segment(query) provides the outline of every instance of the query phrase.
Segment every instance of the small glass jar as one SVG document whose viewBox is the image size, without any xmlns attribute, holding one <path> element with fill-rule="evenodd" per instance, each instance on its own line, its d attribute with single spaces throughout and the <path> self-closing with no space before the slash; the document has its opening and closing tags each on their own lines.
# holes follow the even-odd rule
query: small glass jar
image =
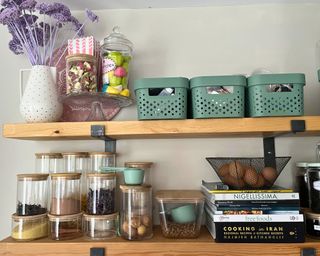
<svg viewBox="0 0 320 256">
<path fill-rule="evenodd" d="M 48 213 L 50 231 L 49 229 L 49 238 L 53 240 L 67 240 L 76 238 L 82 236 L 82 213 L 77 214 L 62 216 L 57 216 L 49 214 Z"/>
<path fill-rule="evenodd" d="M 167 238 L 181 239 L 188 238 L 197 238 L 200 234 L 200 230 L 201 226 L 204 207 L 204 196 L 201 191 L 193 190 L 163 190 L 161 191 L 157 191 L 156 195 L 156 199 L 159 204 L 159 210 L 160 224 L 163 236 Z"/>
<path fill-rule="evenodd" d="M 111 214 L 115 212 L 116 177 L 116 173 L 88 173 L 87 176 L 87 205 L 86 203 L 87 208 L 86 213 L 92 215 L 106 215 Z"/>
<path fill-rule="evenodd" d="M 112 167 L 116 166 L 116 154 L 108 152 L 90 152 L 89 155 L 90 155 L 91 169 L 90 171 L 95 172 L 99 172 L 102 170 L 99 168 L 104 167 Z"/>
<path fill-rule="evenodd" d="M 144 179 L 143 184 L 150 185 L 152 184 L 151 174 L 150 172 L 151 166 L 154 164 L 151 162 L 125 162 L 125 167 L 141 169 L 142 170 L 144 170 Z"/>
<path fill-rule="evenodd" d="M 36 172 L 39 173 L 54 173 L 61 172 L 62 170 L 62 154 L 60 153 L 37 153 L 35 154 L 36 158 Z"/>
<path fill-rule="evenodd" d="M 133 45 L 124 35 L 119 32 L 119 27 L 114 27 L 113 32 L 104 39 L 104 43 L 101 48 L 102 53 L 103 85 L 102 92 L 129 97 L 130 93 L 128 85 L 129 71 L 129 66 L 132 56 L 132 51 Z"/>
<path fill-rule="evenodd" d="M 120 222 L 120 232 L 122 237 L 128 240 L 143 240 L 151 238 L 153 236 L 152 207 L 152 188 L 150 185 L 138 186 L 130 186 L 120 185 L 122 201 L 121 205 Z"/>
<path fill-rule="evenodd" d="M 64 161 L 64 172 L 73 172 L 85 174 L 88 169 L 89 156 L 88 152 L 64 152 L 66 153 L 62 153 L 62 154 Z"/>
<path fill-rule="evenodd" d="M 307 179 L 306 174 L 308 167 L 309 163 L 301 162 L 297 163 L 296 164 L 297 169 L 296 174 L 296 181 L 297 191 L 299 192 L 300 204 L 301 207 L 308 208 L 309 206 L 309 196 Z"/>
<path fill-rule="evenodd" d="M 46 237 L 48 236 L 48 222 L 47 213 L 33 216 L 18 216 L 15 214 L 12 215 L 12 226 L 11 237 L 16 240 L 21 241 L 29 241 Z"/>
<path fill-rule="evenodd" d="M 113 238 L 117 236 L 118 232 L 118 213 L 113 213 L 115 214 L 105 215 L 90 215 L 84 214 L 84 233 L 87 238 L 94 240 L 104 240 Z"/>
<path fill-rule="evenodd" d="M 43 214 L 47 212 L 48 182 L 47 183 L 48 174 L 17 174 L 17 197 L 16 214 L 19 216 L 27 216 Z"/>
<path fill-rule="evenodd" d="M 97 92 L 97 60 L 94 56 L 86 54 L 76 54 L 72 55 L 68 55 L 66 58 L 66 82 L 67 84 L 66 89 L 66 93 L 69 94 L 74 93 L 78 93 Z"/>
<path fill-rule="evenodd" d="M 310 163 L 309 165 L 308 163 L 307 176 L 306 174 L 308 184 L 309 198 L 309 204 L 312 211 L 316 213 L 320 213 L 320 163 Z"/>
<path fill-rule="evenodd" d="M 314 213 L 313 213 L 308 209 L 304 209 L 305 220 L 306 226 L 306 233 L 311 236 L 315 238 L 320 238 L 320 214 Z"/>
<path fill-rule="evenodd" d="M 58 173 L 50 175 L 51 179 L 51 195 L 50 210 L 50 214 L 57 215 L 68 215 L 77 214 L 81 212 L 80 187 L 80 181 L 81 173 Z"/>
</svg>

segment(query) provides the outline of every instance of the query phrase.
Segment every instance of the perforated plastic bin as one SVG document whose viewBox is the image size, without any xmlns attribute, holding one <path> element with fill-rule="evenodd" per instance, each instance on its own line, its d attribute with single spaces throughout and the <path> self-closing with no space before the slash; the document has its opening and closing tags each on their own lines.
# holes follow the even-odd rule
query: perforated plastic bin
<svg viewBox="0 0 320 256">
<path fill-rule="evenodd" d="M 248 103 L 247 105 L 248 115 L 252 117 L 284 116 L 299 116 L 304 114 L 303 88 L 305 84 L 305 74 L 292 73 L 290 74 L 261 74 L 252 76 L 248 78 L 247 97 Z"/>
<path fill-rule="evenodd" d="M 213 118 L 244 117 L 244 93 L 246 84 L 246 80 L 245 76 L 236 75 L 232 76 L 217 76 L 195 77 L 190 80 L 190 84 L 192 99 L 192 112 L 193 118 Z"/>
<path fill-rule="evenodd" d="M 182 77 L 171 77 L 169 78 L 146 78 L 135 81 L 134 88 L 136 96 L 137 104 L 138 120 L 172 119 L 187 119 L 187 93 L 189 86 L 189 79 Z"/>
</svg>

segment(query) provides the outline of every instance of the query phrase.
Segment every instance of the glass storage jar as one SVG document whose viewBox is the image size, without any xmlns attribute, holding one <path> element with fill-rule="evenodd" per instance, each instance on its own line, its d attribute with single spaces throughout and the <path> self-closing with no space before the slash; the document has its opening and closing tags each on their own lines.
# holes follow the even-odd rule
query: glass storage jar
<svg viewBox="0 0 320 256">
<path fill-rule="evenodd" d="M 64 240 L 73 239 L 82 236 L 82 213 L 78 213 L 78 214 L 59 216 L 48 214 L 50 231 L 49 229 L 49 238 L 55 240 Z"/>
<path fill-rule="evenodd" d="M 87 205 L 86 203 L 87 208 L 86 213 L 92 215 L 106 215 L 111 214 L 115 212 L 115 208 L 116 174 L 114 173 L 88 173 L 87 176 Z"/>
<path fill-rule="evenodd" d="M 17 197 L 16 214 L 19 216 L 29 216 L 34 215 L 43 214 L 47 212 L 48 182 L 47 183 L 48 174 L 17 174 Z"/>
<path fill-rule="evenodd" d="M 36 172 L 39 173 L 53 173 L 62 172 L 62 154 L 60 153 L 37 153 L 35 154 L 36 158 Z"/>
<path fill-rule="evenodd" d="M 128 240 L 142 240 L 151 238 L 153 236 L 152 207 L 152 188 L 150 185 L 136 186 L 130 186 L 120 185 L 122 201 L 121 203 L 120 222 L 120 232 L 122 237 Z"/>
<path fill-rule="evenodd" d="M 11 237 L 16 240 L 23 241 L 29 241 L 45 237 L 49 236 L 48 235 L 48 222 L 47 213 L 33 216 L 19 216 L 15 214 L 12 215 L 12 224 Z"/>
<path fill-rule="evenodd" d="M 125 167 L 131 168 L 135 168 L 140 169 L 144 171 L 144 177 L 143 184 L 151 185 L 152 184 L 151 175 L 150 171 L 151 167 L 153 164 L 152 162 L 125 162 Z"/>
<path fill-rule="evenodd" d="M 97 92 L 97 60 L 94 56 L 86 54 L 76 54 L 72 55 L 68 55 L 66 58 L 66 94 L 76 93 L 80 93 Z"/>
<path fill-rule="evenodd" d="M 173 238 L 177 239 L 182 238 L 195 238 L 200 235 L 200 231 L 204 206 L 204 197 L 201 191 L 193 190 L 163 190 L 156 193 L 156 199 L 158 202 L 159 206 L 160 224 L 163 236 L 167 238 Z"/>
<path fill-rule="evenodd" d="M 90 171 L 95 172 L 99 172 L 102 170 L 99 168 L 104 167 L 112 167 L 116 166 L 116 154 L 109 152 L 91 152 L 89 153 L 90 157 L 91 167 Z"/>
<path fill-rule="evenodd" d="M 88 152 L 64 152 L 66 153 L 62 153 L 64 161 L 64 172 L 69 172 L 86 173 L 86 172 L 88 169 L 89 156 Z"/>
<path fill-rule="evenodd" d="M 50 214 L 57 215 L 69 215 L 76 214 L 81 212 L 80 187 L 80 181 L 81 173 L 58 173 L 50 175 L 51 179 L 51 195 L 50 210 Z"/>
<path fill-rule="evenodd" d="M 309 198 L 309 205 L 312 211 L 316 213 L 320 213 L 320 163 L 310 163 L 309 165 L 308 163 L 307 176 L 306 174 L 308 184 Z"/>
<path fill-rule="evenodd" d="M 124 35 L 119 32 L 119 27 L 114 27 L 113 32 L 104 39 L 104 43 L 101 48 L 103 61 L 102 65 L 103 73 L 103 87 L 102 91 L 111 94 L 120 95 L 125 97 L 129 97 L 130 93 L 128 85 L 129 71 L 129 66 L 132 56 L 132 49 L 133 45 Z"/>
<path fill-rule="evenodd" d="M 90 215 L 84 214 L 84 233 L 87 238 L 94 240 L 101 240 L 110 239 L 116 237 L 118 233 L 118 213 L 113 213 L 115 214 L 105 215 Z"/>
<path fill-rule="evenodd" d="M 306 208 L 310 207 L 309 206 L 309 196 L 307 179 L 306 174 L 308 167 L 308 165 L 309 163 L 302 162 L 298 162 L 300 163 L 296 163 L 297 170 L 296 173 L 296 181 L 297 191 L 299 192 L 300 202 L 300 206 Z"/>
<path fill-rule="evenodd" d="M 305 220 L 306 226 L 306 233 L 311 236 L 315 238 L 320 238 L 320 214 L 314 213 L 313 213 L 308 209 L 304 209 Z"/>
</svg>

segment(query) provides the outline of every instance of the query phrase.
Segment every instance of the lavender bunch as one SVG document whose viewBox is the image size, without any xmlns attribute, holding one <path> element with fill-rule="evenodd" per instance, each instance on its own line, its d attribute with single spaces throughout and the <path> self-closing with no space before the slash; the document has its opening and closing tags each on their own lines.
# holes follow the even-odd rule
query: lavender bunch
<svg viewBox="0 0 320 256">
<path fill-rule="evenodd" d="M 66 44 L 69 34 L 73 38 L 84 35 L 84 27 L 87 22 L 98 22 L 98 17 L 91 11 L 86 9 L 86 20 L 82 23 L 72 15 L 70 9 L 65 5 L 61 3 L 39 3 L 35 0 L 1 0 L 0 13 L 0 24 L 7 26 L 8 30 L 12 37 L 9 43 L 9 49 L 16 54 L 21 54 L 25 53 L 32 65 L 46 65 L 55 66 L 60 62 L 61 58 L 54 64 L 52 56 L 55 50 Z M 62 57 L 68 47 L 64 48 Z"/>
</svg>

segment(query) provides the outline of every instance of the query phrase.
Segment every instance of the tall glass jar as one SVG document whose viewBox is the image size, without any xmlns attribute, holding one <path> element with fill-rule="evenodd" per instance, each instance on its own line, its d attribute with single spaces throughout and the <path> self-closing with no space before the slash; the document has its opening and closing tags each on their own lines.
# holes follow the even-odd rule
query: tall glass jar
<svg viewBox="0 0 320 256">
<path fill-rule="evenodd" d="M 125 162 L 125 167 L 141 169 L 142 170 L 144 170 L 144 179 L 143 184 L 147 184 L 151 185 L 152 184 L 151 173 L 150 174 L 151 166 L 154 164 L 151 162 Z"/>
<path fill-rule="evenodd" d="M 47 212 L 47 195 L 48 197 L 47 190 L 48 184 L 47 182 L 48 174 L 17 174 L 17 196 L 16 215 L 21 216 L 27 216 L 43 214 Z"/>
<path fill-rule="evenodd" d="M 51 195 L 50 210 L 50 214 L 57 215 L 69 215 L 76 214 L 81 212 L 80 189 L 80 181 L 81 173 L 58 173 L 50 175 L 51 179 Z"/>
<path fill-rule="evenodd" d="M 120 95 L 125 97 L 129 97 L 130 93 L 128 85 L 129 71 L 129 66 L 132 56 L 132 51 L 133 45 L 124 35 L 119 32 L 119 27 L 114 27 L 113 32 L 104 39 L 104 43 L 101 48 L 103 61 L 102 65 L 103 69 L 103 87 L 102 91 L 107 93 L 112 94 Z"/>
<path fill-rule="evenodd" d="M 94 172 L 98 172 L 102 171 L 99 169 L 102 167 L 112 167 L 116 166 L 116 154 L 109 152 L 90 152 L 89 155 L 90 155 L 91 169 L 90 171 Z"/>
<path fill-rule="evenodd" d="M 66 152 L 62 154 L 64 162 L 64 172 L 69 172 L 84 173 L 88 170 L 89 156 L 88 152 Z"/>
<path fill-rule="evenodd" d="M 150 185 L 140 186 L 130 186 L 120 185 L 122 201 L 121 206 L 121 213 L 120 228 L 121 236 L 126 239 L 131 240 L 142 240 L 151 238 L 153 235 L 152 226 L 152 188 Z"/>
<path fill-rule="evenodd" d="M 87 173 L 87 208 L 86 213 L 92 215 L 106 215 L 111 214 L 115 212 L 115 208 L 116 174 L 114 173 Z"/>
<path fill-rule="evenodd" d="M 97 60 L 94 56 L 86 54 L 75 54 L 73 55 L 68 55 L 66 58 L 66 84 L 67 82 L 66 92 L 67 94 L 74 93 L 78 93 L 97 92 Z"/>
<path fill-rule="evenodd" d="M 309 199 L 308 184 L 306 174 L 308 167 L 308 165 L 311 163 L 300 162 L 298 163 L 296 163 L 297 170 L 296 171 L 296 189 L 299 193 L 300 201 L 300 206 L 306 208 L 310 207 L 309 206 Z"/>
<path fill-rule="evenodd" d="M 60 153 L 37 153 L 35 154 L 36 158 L 36 172 L 39 173 L 54 173 L 61 172 L 62 170 L 62 154 Z"/>
</svg>

